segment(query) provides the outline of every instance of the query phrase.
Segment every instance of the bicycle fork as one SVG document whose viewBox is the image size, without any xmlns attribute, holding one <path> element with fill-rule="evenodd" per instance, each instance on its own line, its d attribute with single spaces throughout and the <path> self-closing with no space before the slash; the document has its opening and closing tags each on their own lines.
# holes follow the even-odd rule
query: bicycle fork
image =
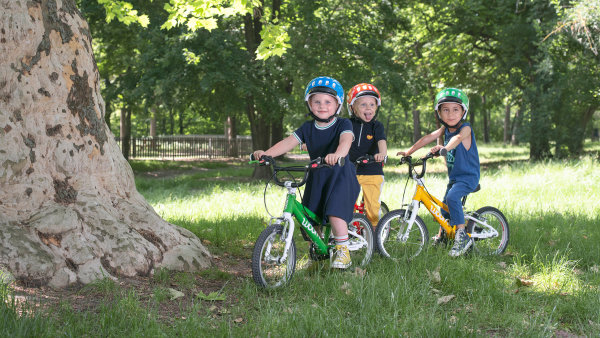
<svg viewBox="0 0 600 338">
<path fill-rule="evenodd" d="M 404 231 L 398 231 L 397 240 L 402 242 L 406 242 L 409 236 L 412 227 L 416 219 L 418 213 L 420 200 L 413 200 L 411 204 L 408 206 L 407 211 L 404 215 L 404 220 L 407 222 Z"/>
<path fill-rule="evenodd" d="M 291 245 L 293 236 L 294 228 L 294 222 L 290 212 L 284 212 L 282 217 L 275 219 L 277 220 L 273 223 L 280 226 L 283 222 L 283 230 L 280 238 L 285 238 L 285 248 L 283 253 L 281 257 L 272 257 L 270 253 L 272 242 L 267 247 L 265 256 L 276 262 L 280 264 L 286 261 L 289 249 Z"/>
</svg>

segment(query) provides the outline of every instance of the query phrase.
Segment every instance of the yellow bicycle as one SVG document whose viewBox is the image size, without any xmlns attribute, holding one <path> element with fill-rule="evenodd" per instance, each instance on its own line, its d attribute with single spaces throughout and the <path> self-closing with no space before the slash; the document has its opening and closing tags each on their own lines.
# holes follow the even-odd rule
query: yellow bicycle
<svg viewBox="0 0 600 338">
<path fill-rule="evenodd" d="M 427 191 L 423 180 L 426 170 L 426 161 L 440 154 L 429 153 L 424 157 L 414 162 L 410 156 L 401 157 L 400 164 L 408 164 L 408 174 L 416 183 L 416 188 L 411 203 L 402 205 L 404 208 L 390 211 L 380 220 L 377 226 L 375 239 L 380 253 L 384 256 L 396 259 L 410 259 L 419 255 L 427 244 L 429 239 L 428 229 L 418 212 L 422 203 L 442 229 L 447 239 L 453 240 L 456 232 L 456 226 L 450 226 L 449 221 L 442 216 L 441 209 L 448 211 L 448 207 L 441 201 Z M 465 211 L 466 229 L 469 236 L 474 239 L 473 249 L 476 253 L 484 255 L 497 255 L 503 253 L 508 245 L 509 237 L 509 227 L 507 219 L 499 209 L 489 206 L 485 206 L 474 212 Z M 422 167 L 421 172 L 417 173 L 415 167 Z M 462 199 L 463 209 L 465 204 L 467 196 Z M 474 192 L 480 189 L 479 185 Z"/>
</svg>

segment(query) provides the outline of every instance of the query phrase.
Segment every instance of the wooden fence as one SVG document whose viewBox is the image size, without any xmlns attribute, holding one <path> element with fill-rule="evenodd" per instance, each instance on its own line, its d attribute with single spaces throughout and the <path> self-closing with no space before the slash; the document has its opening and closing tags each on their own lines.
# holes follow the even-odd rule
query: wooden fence
<svg viewBox="0 0 600 338">
<path fill-rule="evenodd" d="M 131 138 L 130 143 L 130 158 L 178 159 L 209 159 L 247 156 L 252 150 L 252 139 L 248 136 L 239 136 L 230 143 L 223 135 L 178 135 L 176 136 L 163 136 L 151 137 Z M 121 140 L 117 138 L 117 142 L 121 148 Z"/>
</svg>

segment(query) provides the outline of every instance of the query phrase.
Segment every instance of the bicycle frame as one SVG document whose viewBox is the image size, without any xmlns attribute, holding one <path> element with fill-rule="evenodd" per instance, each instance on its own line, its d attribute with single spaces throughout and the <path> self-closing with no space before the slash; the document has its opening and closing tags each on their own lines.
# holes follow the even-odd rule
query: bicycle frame
<svg viewBox="0 0 600 338">
<path fill-rule="evenodd" d="M 283 261 L 287 258 L 287 253 L 291 244 L 295 227 L 295 223 L 292 216 L 294 216 L 316 247 L 316 253 L 324 255 L 328 253 L 329 247 L 320 236 L 318 232 L 312 224 L 309 218 L 321 225 L 321 219 L 310 210 L 304 207 L 296 198 L 296 192 L 297 188 L 291 186 L 292 181 L 286 181 L 284 184 L 288 191 L 282 217 L 277 220 L 285 220 L 288 226 L 284 233 L 286 244 L 283 257 L 279 258 Z M 331 226 L 327 225 L 324 228 L 323 238 L 329 238 L 331 231 Z"/>
<path fill-rule="evenodd" d="M 407 231 L 411 228 L 415 220 L 421 203 L 423 203 L 429 212 L 434 218 L 445 230 L 449 238 L 454 238 L 455 230 L 442 215 L 440 210 L 442 209 L 449 213 L 447 205 L 427 192 L 424 187 L 424 183 L 422 179 L 413 174 L 413 178 L 417 184 L 410 208 L 409 208 L 412 212 L 405 214 L 405 218 L 409 216 Z M 408 231 L 404 234 L 408 236 Z"/>
</svg>

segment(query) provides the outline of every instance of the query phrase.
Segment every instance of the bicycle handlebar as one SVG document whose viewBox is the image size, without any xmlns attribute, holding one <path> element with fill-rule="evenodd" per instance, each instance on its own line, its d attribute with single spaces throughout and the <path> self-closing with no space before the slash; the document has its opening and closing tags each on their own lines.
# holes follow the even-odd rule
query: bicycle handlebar
<svg viewBox="0 0 600 338">
<path fill-rule="evenodd" d="M 308 165 L 300 166 L 291 166 L 285 167 L 277 166 L 274 158 L 270 156 L 265 155 L 261 156 L 259 160 L 256 160 L 254 154 L 250 154 L 250 162 L 258 162 L 260 166 L 268 165 L 272 165 L 274 172 L 274 179 L 275 183 L 279 186 L 285 187 L 285 182 L 280 181 L 277 176 L 278 171 L 297 172 L 305 172 L 303 179 L 299 182 L 295 182 L 291 183 L 291 187 L 299 187 L 305 184 L 308 177 L 309 171 L 324 168 L 331 168 L 332 166 L 323 162 L 323 159 L 320 157 L 310 161 Z M 343 167 L 345 163 L 345 157 L 340 157 L 336 163 L 341 167 Z"/>
<path fill-rule="evenodd" d="M 399 164 L 405 164 L 405 163 L 409 165 L 409 176 L 413 170 L 418 166 L 422 166 L 421 174 L 417 174 L 417 178 L 419 179 L 423 177 L 426 171 L 426 164 L 427 160 L 428 160 L 441 155 L 444 156 L 447 151 L 444 147 L 440 151 L 433 153 L 429 152 L 425 156 L 414 162 L 412 160 L 412 156 L 403 156 L 401 159 Z M 441 153 L 444 151 L 444 154 Z"/>
</svg>

